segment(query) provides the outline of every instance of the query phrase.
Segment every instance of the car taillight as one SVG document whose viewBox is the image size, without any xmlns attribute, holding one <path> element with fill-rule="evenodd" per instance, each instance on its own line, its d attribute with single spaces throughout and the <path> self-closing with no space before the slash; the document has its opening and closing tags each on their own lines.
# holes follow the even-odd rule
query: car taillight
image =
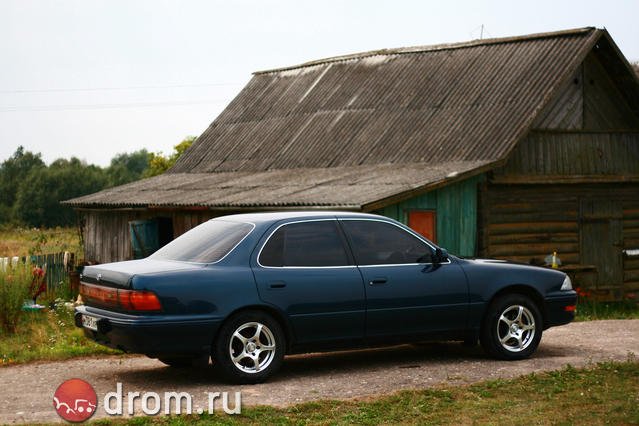
<svg viewBox="0 0 639 426">
<path fill-rule="evenodd" d="M 118 296 L 119 302 L 122 308 L 127 310 L 142 311 L 157 311 L 161 310 L 161 305 L 159 300 L 154 293 L 147 291 L 118 290 Z"/>
<path fill-rule="evenodd" d="M 113 307 L 128 311 L 142 311 L 149 312 L 162 310 L 161 304 L 158 298 L 153 292 L 147 291 L 130 290 L 107 287 L 81 283 L 80 288 L 80 292 L 82 299 L 89 303 L 93 302 L 97 304 L 109 307 Z"/>
<path fill-rule="evenodd" d="M 568 305 L 564 307 L 564 310 L 567 312 L 576 312 L 576 305 Z"/>
</svg>

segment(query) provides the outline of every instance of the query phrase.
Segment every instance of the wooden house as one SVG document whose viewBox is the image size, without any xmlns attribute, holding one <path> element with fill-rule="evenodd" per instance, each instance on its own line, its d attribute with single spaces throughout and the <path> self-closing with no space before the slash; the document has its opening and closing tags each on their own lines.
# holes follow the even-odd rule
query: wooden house
<svg viewBox="0 0 639 426">
<path fill-rule="evenodd" d="M 65 202 L 79 211 L 87 259 L 106 262 L 131 258 L 138 225 L 151 225 L 151 249 L 210 218 L 236 212 L 293 209 L 326 209 L 376 212 L 403 221 L 457 255 L 486 256 L 540 264 L 555 251 L 566 269 L 576 272 L 578 280 L 604 297 L 619 299 L 639 290 L 639 80 L 605 29 L 586 28 L 567 31 L 445 45 L 382 50 L 319 60 L 295 66 L 256 73 L 247 85 L 167 173 Z"/>
</svg>

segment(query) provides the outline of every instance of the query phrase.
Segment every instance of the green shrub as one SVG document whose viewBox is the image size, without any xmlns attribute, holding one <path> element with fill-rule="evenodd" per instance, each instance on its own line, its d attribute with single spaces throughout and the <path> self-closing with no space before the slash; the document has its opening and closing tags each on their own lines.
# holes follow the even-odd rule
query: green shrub
<svg viewBox="0 0 639 426">
<path fill-rule="evenodd" d="M 19 263 L 15 266 L 7 266 L 3 268 L 0 267 L 0 326 L 4 332 L 11 334 L 15 332 L 21 316 L 23 312 L 22 308 L 25 300 L 29 299 L 30 293 L 30 286 L 33 280 L 32 265 Z"/>
</svg>

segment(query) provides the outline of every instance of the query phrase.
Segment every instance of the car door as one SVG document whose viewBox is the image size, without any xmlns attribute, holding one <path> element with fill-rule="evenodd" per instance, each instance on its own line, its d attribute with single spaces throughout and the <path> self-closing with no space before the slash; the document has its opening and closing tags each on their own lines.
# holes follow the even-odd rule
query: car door
<svg viewBox="0 0 639 426">
<path fill-rule="evenodd" d="M 354 219 L 340 219 L 340 223 L 346 234 L 365 284 L 367 312 L 366 329 L 367 337 L 410 335 L 417 335 L 456 330 L 464 330 L 467 326 L 468 304 L 468 290 L 466 277 L 460 266 L 450 259 L 438 264 L 432 264 L 432 256 L 435 252 L 435 246 L 408 230 L 392 222 L 382 220 Z"/>
<path fill-rule="evenodd" d="M 260 297 L 265 302 L 276 306 L 288 316 L 298 344 L 304 344 L 345 340 L 354 341 L 363 340 L 365 325 L 365 296 L 362 278 L 353 260 L 336 219 L 322 219 L 293 222 L 279 225 L 270 234 L 254 260 L 253 269 Z"/>
</svg>

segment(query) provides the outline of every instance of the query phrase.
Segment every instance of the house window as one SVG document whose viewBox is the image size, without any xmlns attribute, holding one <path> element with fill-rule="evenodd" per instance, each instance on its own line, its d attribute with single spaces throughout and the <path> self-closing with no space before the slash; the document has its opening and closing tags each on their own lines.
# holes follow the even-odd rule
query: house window
<svg viewBox="0 0 639 426">
<path fill-rule="evenodd" d="M 436 234 L 436 212 L 433 210 L 410 210 L 408 213 L 408 226 L 415 231 L 434 243 L 437 243 Z"/>
</svg>

